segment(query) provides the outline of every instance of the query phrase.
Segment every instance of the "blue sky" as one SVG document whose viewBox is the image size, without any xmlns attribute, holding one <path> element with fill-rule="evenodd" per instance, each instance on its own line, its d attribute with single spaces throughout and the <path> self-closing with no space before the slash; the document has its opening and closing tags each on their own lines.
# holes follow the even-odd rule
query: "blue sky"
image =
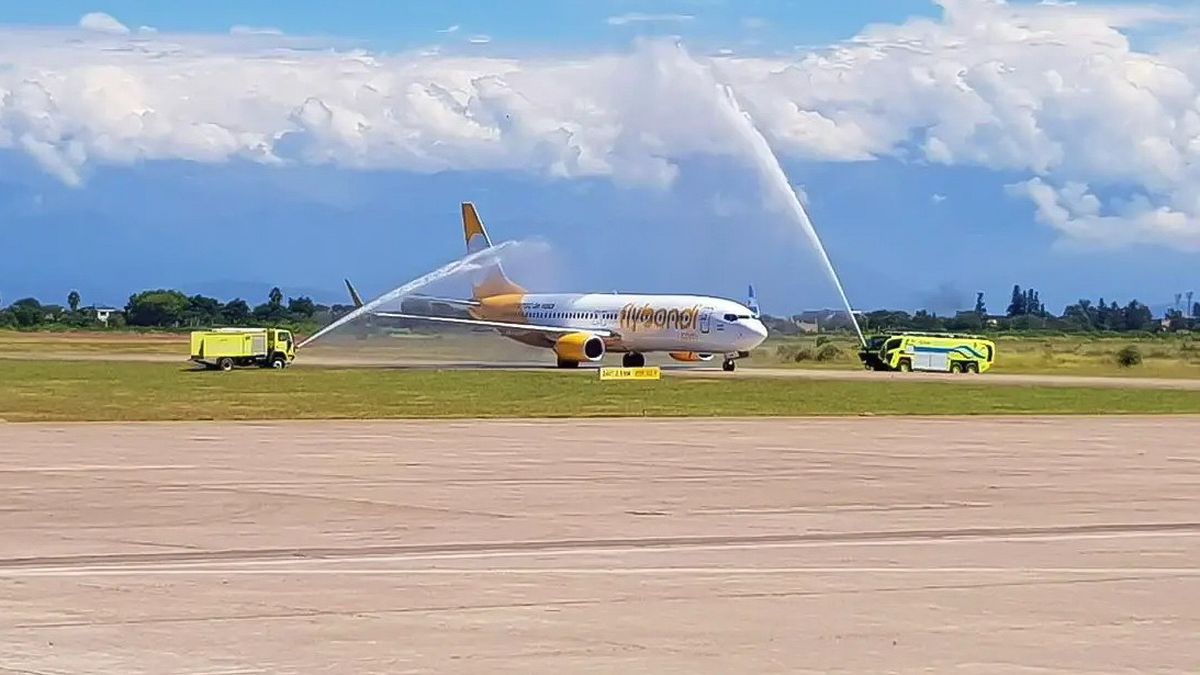
<svg viewBox="0 0 1200 675">
<path fill-rule="evenodd" d="M 350 275 L 368 292 L 381 292 L 461 255 L 457 202 L 475 200 L 494 238 L 548 241 L 552 253 L 512 264 L 544 289 L 703 292 L 742 298 L 747 282 L 756 282 L 766 312 L 836 305 L 836 295 L 787 218 L 770 204 L 754 160 L 709 85 L 727 83 L 765 135 L 803 197 L 856 306 L 953 309 L 970 307 L 978 290 L 1001 311 L 1013 283 L 1036 286 L 1054 309 L 1079 297 L 1163 302 L 1200 284 L 1200 112 L 1195 101 L 1200 81 L 1191 44 L 1197 25 L 1187 3 L 1084 2 L 1062 7 L 955 0 L 943 6 L 916 0 L 811 3 L 692 1 L 665 2 L 343 3 L 208 2 L 202 5 L 108 0 L 102 4 L 65 2 L 0 5 L 0 296 L 5 303 L 30 294 L 58 302 L 77 287 L 88 302 L 121 303 L 130 291 L 159 286 L 254 299 L 276 282 L 287 292 L 340 302 L 340 279 Z M 279 30 L 280 34 L 229 34 L 232 26 Z M 676 52 L 662 36 L 678 36 L 687 52 Z"/>
</svg>

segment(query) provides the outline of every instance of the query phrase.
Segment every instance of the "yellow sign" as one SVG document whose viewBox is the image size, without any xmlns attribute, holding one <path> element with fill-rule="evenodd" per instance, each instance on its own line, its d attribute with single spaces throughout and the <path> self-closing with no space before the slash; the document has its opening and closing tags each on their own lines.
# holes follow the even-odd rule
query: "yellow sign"
<svg viewBox="0 0 1200 675">
<path fill-rule="evenodd" d="M 627 368 L 618 367 L 602 367 L 600 370 L 600 380 L 657 380 L 661 379 L 661 369 L 657 367 Z"/>
</svg>

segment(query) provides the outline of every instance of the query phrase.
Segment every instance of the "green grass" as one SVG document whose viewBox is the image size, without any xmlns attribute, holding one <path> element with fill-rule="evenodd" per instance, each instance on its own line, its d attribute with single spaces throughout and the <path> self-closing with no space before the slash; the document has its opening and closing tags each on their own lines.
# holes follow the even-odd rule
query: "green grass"
<svg viewBox="0 0 1200 675">
<path fill-rule="evenodd" d="M 1002 334 L 993 337 L 997 344 L 997 357 L 992 373 L 1200 378 L 1200 337 L 1187 334 L 1141 334 L 1119 335 L 1114 334 L 1042 335 L 1037 336 Z M 861 365 L 857 357 L 858 345 L 853 337 L 839 335 L 824 338 L 839 348 L 840 356 L 826 361 L 808 359 L 797 362 L 792 358 L 798 351 L 807 349 L 813 356 L 818 350 L 816 336 L 773 338 L 756 351 L 747 366 L 794 367 L 813 369 L 859 369 Z M 1137 347 L 1145 359 L 1141 365 L 1122 369 L 1117 363 L 1116 352 L 1129 345 Z"/>
<path fill-rule="evenodd" d="M 254 369 L 224 373 L 192 370 L 173 364 L 102 362 L 0 361 L 0 419 L 11 421 L 265 419 L 610 416 L 706 416 L 900 414 L 1127 413 L 1194 413 L 1200 410 L 1200 391 L 1064 388 L 884 381 L 823 381 L 753 378 L 671 378 L 656 382 L 600 382 L 590 373 L 297 368 L 281 372 Z"/>
</svg>

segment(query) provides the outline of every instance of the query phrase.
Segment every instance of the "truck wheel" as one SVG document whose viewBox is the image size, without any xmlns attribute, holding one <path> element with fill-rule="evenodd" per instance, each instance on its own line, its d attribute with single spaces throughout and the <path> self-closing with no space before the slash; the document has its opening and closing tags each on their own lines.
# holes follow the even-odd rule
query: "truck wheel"
<svg viewBox="0 0 1200 675">
<path fill-rule="evenodd" d="M 899 361 L 897 369 L 901 372 L 912 372 L 912 364 L 910 359 L 905 358 Z"/>
<path fill-rule="evenodd" d="M 286 360 L 281 356 L 277 355 L 271 358 L 270 365 L 271 367 L 278 370 L 286 367 Z"/>
<path fill-rule="evenodd" d="M 234 366 L 234 363 L 232 359 L 228 357 L 223 357 L 217 361 L 217 367 L 222 371 L 227 372 L 232 370 Z"/>
<path fill-rule="evenodd" d="M 966 366 L 966 372 L 973 374 L 979 374 L 979 368 L 978 363 L 974 362 L 969 362 Z"/>
<path fill-rule="evenodd" d="M 961 363 L 957 362 L 950 363 L 950 372 L 954 374 L 959 374 L 963 372 L 963 367 Z"/>
</svg>

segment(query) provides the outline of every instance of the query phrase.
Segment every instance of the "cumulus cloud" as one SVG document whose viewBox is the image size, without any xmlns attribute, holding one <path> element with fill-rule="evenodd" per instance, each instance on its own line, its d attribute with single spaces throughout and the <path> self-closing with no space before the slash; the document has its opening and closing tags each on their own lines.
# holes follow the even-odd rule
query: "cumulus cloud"
<svg viewBox="0 0 1200 675">
<path fill-rule="evenodd" d="M 869 27 L 850 40 L 790 57 L 759 58 L 728 55 L 696 60 L 667 43 L 643 43 L 626 53 L 584 55 L 572 59 L 464 57 L 437 53 L 377 54 L 351 48 L 296 48 L 295 39 L 282 36 L 123 34 L 100 18 L 86 20 L 91 32 L 0 30 L 0 147 L 26 153 L 61 181 L 78 184 L 91 164 L 170 159 L 217 162 L 239 159 L 267 163 L 303 162 L 415 171 L 516 169 L 559 178 L 602 176 L 627 184 L 670 186 L 682 159 L 696 154 L 747 155 L 712 91 L 712 78 L 729 85 L 778 153 L 791 158 L 835 162 L 879 159 L 985 167 L 1026 176 L 1010 193 L 1029 202 L 1039 220 L 1074 241 L 1111 245 L 1145 243 L 1200 249 L 1200 46 L 1183 39 L 1152 49 L 1134 47 L 1127 31 L 1155 25 L 1157 33 L 1195 29 L 1196 12 L 1135 5 L 1006 4 L 997 0 L 942 0 L 943 16 Z M 686 20 L 634 14 L 614 17 L 616 26 L 644 20 Z"/>
<path fill-rule="evenodd" d="M 130 29 L 112 16 L 102 12 L 94 12 L 83 15 L 78 24 L 80 28 L 90 31 L 119 35 L 125 35 L 130 33 Z"/>
</svg>

